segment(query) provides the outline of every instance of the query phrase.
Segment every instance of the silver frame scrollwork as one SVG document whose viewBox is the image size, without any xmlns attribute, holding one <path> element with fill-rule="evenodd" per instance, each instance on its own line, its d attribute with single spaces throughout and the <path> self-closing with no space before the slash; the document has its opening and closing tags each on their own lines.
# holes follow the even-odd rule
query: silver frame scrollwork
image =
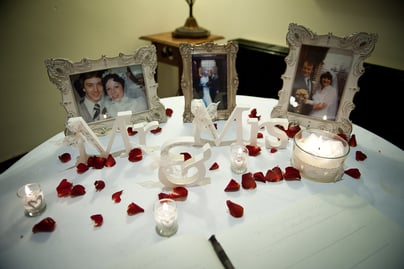
<svg viewBox="0 0 404 269">
<path fill-rule="evenodd" d="M 74 86 L 70 80 L 70 76 L 93 71 L 116 68 L 141 64 L 145 83 L 145 91 L 148 104 L 148 110 L 141 112 L 132 115 L 130 124 L 151 121 L 166 122 L 167 118 L 164 106 L 157 95 L 157 91 L 158 85 L 155 81 L 154 77 L 157 66 L 157 62 L 156 49 L 154 45 L 137 48 L 133 55 L 126 55 L 121 53 L 115 57 L 109 57 L 103 56 L 99 59 L 95 60 L 84 58 L 78 62 L 72 62 L 66 59 L 56 58 L 45 59 L 45 63 L 50 81 L 55 84 L 60 91 L 62 96 L 62 100 L 61 104 L 67 112 L 67 118 L 66 123 L 69 118 L 81 116 L 78 109 Z M 98 135 L 103 135 L 111 129 L 115 118 L 114 117 L 87 123 L 90 127 Z"/>
<path fill-rule="evenodd" d="M 351 112 L 355 107 L 353 100 L 355 94 L 359 91 L 358 82 L 359 77 L 364 73 L 363 62 L 373 52 L 378 36 L 374 33 L 368 33 L 360 32 L 351 34 L 345 37 L 339 37 L 335 36 L 331 33 L 324 35 L 318 35 L 309 29 L 301 25 L 290 23 L 286 39 L 289 49 L 289 53 L 285 60 L 287 66 L 285 72 L 282 76 L 283 86 L 279 93 L 279 99 L 278 103 L 273 109 L 271 113 L 271 118 L 286 118 L 291 122 L 307 128 L 313 128 L 326 130 L 338 134 L 350 135 L 352 131 L 352 123 L 349 118 Z M 300 52 L 302 45 L 307 45 L 347 50 L 352 52 L 352 62 L 340 100 L 335 120 L 324 120 L 288 111 L 289 104 L 294 80 L 296 75 L 298 62 L 300 58 Z"/>
<path fill-rule="evenodd" d="M 185 100 L 185 104 L 183 116 L 183 122 L 192 122 L 194 116 L 191 112 L 191 104 L 193 97 L 193 89 L 192 64 L 192 57 L 196 55 L 199 56 L 217 55 L 222 54 L 226 55 L 227 75 L 226 74 L 227 97 L 227 105 L 226 109 L 217 109 L 217 116 L 215 120 L 225 120 L 229 117 L 236 105 L 236 94 L 239 82 L 236 70 L 236 60 L 238 49 L 238 43 L 235 41 L 229 41 L 225 44 L 217 44 L 213 42 L 208 42 L 195 45 L 188 43 L 180 43 L 179 48 L 183 63 L 183 72 L 181 82 L 181 87 Z"/>
</svg>

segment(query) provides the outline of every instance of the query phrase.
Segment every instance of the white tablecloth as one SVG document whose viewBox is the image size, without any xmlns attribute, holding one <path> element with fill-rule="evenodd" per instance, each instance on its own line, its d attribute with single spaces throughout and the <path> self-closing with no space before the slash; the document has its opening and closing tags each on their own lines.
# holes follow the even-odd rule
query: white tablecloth
<svg viewBox="0 0 404 269">
<path fill-rule="evenodd" d="M 158 150 L 153 154 L 145 155 L 142 161 L 133 163 L 124 158 L 116 157 L 116 167 L 97 170 L 92 169 L 83 174 L 77 174 L 75 168 L 71 169 L 78 154 L 77 149 L 61 144 L 64 137 L 63 131 L 52 137 L 26 155 L 0 176 L 0 210 L 1 214 L 0 227 L 0 268 L 107 268 L 112 267 L 139 250 L 146 248 L 166 239 L 156 234 L 152 206 L 159 192 L 170 192 L 161 185 L 157 176 Z M 233 174 L 230 169 L 229 147 L 212 147 L 212 156 L 206 164 L 208 167 L 216 161 L 220 166 L 218 170 L 206 171 L 211 180 L 209 184 L 188 188 L 189 193 L 186 201 L 178 202 L 179 212 L 179 230 L 175 236 L 190 234 L 202 235 L 207 238 L 211 235 L 252 221 L 259 216 L 270 216 L 313 194 L 334 188 L 343 186 L 358 194 L 394 222 L 404 228 L 404 155 L 402 150 L 374 134 L 354 124 L 352 133 L 356 135 L 358 146 L 352 148 L 345 164 L 346 168 L 358 168 L 363 176 L 358 180 L 345 175 L 342 180 L 336 183 L 319 183 L 307 180 L 272 183 L 259 183 L 255 190 L 242 190 L 234 193 L 223 192 L 225 187 L 232 177 L 241 183 L 241 175 Z M 148 135 L 148 144 L 157 146 L 171 138 L 192 135 L 192 123 L 183 123 L 182 118 L 184 103 L 183 97 L 171 97 L 160 99 L 166 108 L 173 108 L 174 115 L 165 123 L 160 124 L 162 133 Z M 43 215 L 31 218 L 24 216 L 21 202 L 15 193 L 20 186 L 30 182 L 39 182 L 44 190 L 47 208 Z M 268 169 L 278 166 L 282 169 L 290 165 L 292 141 L 290 140 L 287 148 L 273 153 L 264 148 L 259 156 L 248 158 L 248 171 L 253 172 L 261 171 L 265 174 Z M 272 108 L 277 104 L 278 100 L 243 96 L 237 96 L 236 104 L 256 108 L 262 120 L 269 119 Z M 69 197 L 59 198 L 55 188 L 64 177 L 75 184 L 84 184 L 87 194 L 74 198 Z M 34 224 L 47 216 L 53 217 L 57 224 L 55 232 L 33 234 L 31 230 Z M 245 213 L 242 219 L 235 219 L 228 214 L 225 202 L 228 198 L 244 206 Z M 129 217 L 126 212 L 127 207 L 132 201 L 144 208 L 146 212 Z M 104 224 L 96 229 L 89 217 L 94 214 L 103 214 Z M 94 181 L 102 178 L 106 183 L 106 188 L 100 192 L 95 192 Z M 68 151 L 73 157 L 70 163 L 61 163 L 57 156 Z M 123 190 L 121 203 L 114 203 L 111 196 L 114 192 Z M 367 160 L 360 162 L 355 160 L 355 153 L 358 149 L 367 155 Z M 117 135 L 111 151 L 123 149 L 122 142 Z M 102 143 L 106 145 L 109 137 L 100 137 Z M 138 142 L 135 135 L 131 140 L 134 146 Z M 224 125 L 224 121 L 218 123 L 218 130 Z"/>
</svg>

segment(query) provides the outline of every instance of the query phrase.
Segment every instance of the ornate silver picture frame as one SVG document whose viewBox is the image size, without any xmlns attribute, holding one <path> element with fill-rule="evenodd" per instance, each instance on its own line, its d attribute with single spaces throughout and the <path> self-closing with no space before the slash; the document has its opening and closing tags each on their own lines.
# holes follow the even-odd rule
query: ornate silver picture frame
<svg viewBox="0 0 404 269">
<path fill-rule="evenodd" d="M 272 110 L 271 117 L 288 118 L 289 121 L 304 127 L 321 129 L 336 133 L 350 135 L 352 131 L 352 123 L 348 117 L 354 108 L 353 97 L 359 90 L 357 83 L 360 76 L 364 73 L 363 62 L 371 54 L 374 49 L 378 34 L 360 32 L 344 37 L 338 37 L 330 33 L 323 35 L 318 35 L 305 27 L 297 24 L 290 23 L 286 39 L 289 46 L 289 53 L 285 60 L 287 67 L 282 77 L 283 81 L 283 86 L 279 93 L 279 102 Z M 302 78 L 308 78 L 307 83 Z"/>
<path fill-rule="evenodd" d="M 195 45 L 187 43 L 181 43 L 179 46 L 180 53 L 183 61 L 183 71 L 181 83 L 182 90 L 185 100 L 185 105 L 183 117 L 183 122 L 192 122 L 193 116 L 191 112 L 191 103 L 193 99 L 202 99 L 208 109 L 212 107 L 218 109 L 214 120 L 225 120 L 228 118 L 235 107 L 236 93 L 238 85 L 238 78 L 235 65 L 235 62 L 238 50 L 238 42 L 230 41 L 226 44 L 216 44 L 211 42 Z"/>
<path fill-rule="evenodd" d="M 103 56 L 100 59 L 94 60 L 84 58 L 78 62 L 72 62 L 68 60 L 59 58 L 55 59 L 46 59 L 45 63 L 50 81 L 55 84 L 62 94 L 62 100 L 61 105 L 65 108 L 68 118 L 81 116 L 95 132 L 100 135 L 104 134 L 111 128 L 118 111 L 132 111 L 131 123 L 156 121 L 161 122 L 166 122 L 167 118 L 164 105 L 160 101 L 157 95 L 157 89 L 158 85 L 155 81 L 154 77 L 157 65 L 156 52 L 156 47 L 152 45 L 138 48 L 133 55 L 127 55 L 121 54 L 111 58 Z M 118 102 L 109 90 L 113 91 L 109 83 L 115 83 L 111 85 L 121 85 L 124 97 Z M 85 98 L 95 100 L 90 96 L 91 91 L 95 92 L 100 105 L 96 114 L 90 106 L 94 104 Z M 94 114 L 99 115 L 93 119 Z"/>
</svg>

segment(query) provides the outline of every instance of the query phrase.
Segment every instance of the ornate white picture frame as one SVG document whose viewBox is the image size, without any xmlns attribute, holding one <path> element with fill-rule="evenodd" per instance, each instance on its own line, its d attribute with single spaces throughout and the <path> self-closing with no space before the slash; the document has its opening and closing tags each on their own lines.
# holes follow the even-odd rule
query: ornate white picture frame
<svg viewBox="0 0 404 269">
<path fill-rule="evenodd" d="M 122 107 L 127 111 L 129 107 L 132 112 L 131 123 L 156 121 L 161 122 L 166 122 L 167 118 L 164 105 L 160 101 L 157 95 L 157 89 L 158 85 L 155 81 L 154 77 L 157 65 L 156 53 L 156 49 L 154 45 L 147 46 L 138 48 L 133 55 L 127 55 L 121 54 L 111 58 L 104 56 L 96 60 L 92 60 L 84 58 L 78 62 L 72 62 L 68 60 L 59 58 L 55 59 L 46 59 L 45 63 L 50 81 L 55 84 L 62 94 L 62 100 L 61 105 L 65 108 L 68 118 L 81 116 L 95 132 L 100 135 L 104 134 L 112 127 L 117 111 L 121 111 Z M 107 76 L 112 74 L 119 75 L 127 100 L 130 104 L 129 106 L 117 106 L 113 107 L 109 110 L 107 106 L 101 109 L 100 117 L 94 121 L 89 117 L 89 113 L 84 107 L 84 77 L 89 77 L 95 75 L 102 78 L 99 82 L 103 93 L 102 97 L 106 104 L 109 97 L 105 88 L 106 84 Z M 136 100 L 134 106 L 132 100 Z"/>
<path fill-rule="evenodd" d="M 210 106 L 216 106 L 217 110 L 214 120 L 226 120 L 230 115 L 236 105 L 236 93 L 238 85 L 238 78 L 235 65 L 235 62 L 238 50 L 238 42 L 230 41 L 226 44 L 216 44 L 211 42 L 195 45 L 187 43 L 181 43 L 179 46 L 180 53 L 183 61 L 183 71 L 181 83 L 182 90 L 185 100 L 185 105 L 183 117 L 183 122 L 192 122 L 193 116 L 191 112 L 191 103 L 193 99 L 202 99 L 209 110 Z"/>
<path fill-rule="evenodd" d="M 360 32 L 344 37 L 338 37 L 330 33 L 323 35 L 318 35 L 305 27 L 291 22 L 286 39 L 289 46 L 289 53 L 285 60 L 287 65 L 286 70 L 282 77 L 283 81 L 283 86 L 279 93 L 279 102 L 272 110 L 271 117 L 288 118 L 289 121 L 304 127 L 321 129 L 336 133 L 350 135 L 352 131 L 352 123 L 348 117 L 354 108 L 353 97 L 359 90 L 357 83 L 360 76 L 364 73 L 363 62 L 373 52 L 377 38 L 377 34 Z M 303 73 L 311 79 L 305 84 L 301 79 Z"/>
</svg>

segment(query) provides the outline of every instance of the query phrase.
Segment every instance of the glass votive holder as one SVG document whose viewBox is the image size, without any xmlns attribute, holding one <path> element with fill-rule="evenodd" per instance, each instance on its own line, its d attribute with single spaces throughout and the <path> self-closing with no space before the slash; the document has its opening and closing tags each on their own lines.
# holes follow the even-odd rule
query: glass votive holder
<svg viewBox="0 0 404 269">
<path fill-rule="evenodd" d="M 231 169 L 234 173 L 241 174 L 247 171 L 247 163 L 248 155 L 249 153 L 247 148 L 243 145 L 238 144 L 234 144 L 232 145 L 231 146 L 231 153 L 230 157 L 231 165 Z"/>
<path fill-rule="evenodd" d="M 40 184 L 36 183 L 31 183 L 24 185 L 18 189 L 17 194 L 18 197 L 21 198 L 25 211 L 25 215 L 31 217 L 40 215 L 45 211 L 46 207 L 46 203 L 44 197 L 43 192 L 40 186 Z"/>
<path fill-rule="evenodd" d="M 177 232 L 178 228 L 177 217 L 178 217 L 176 200 L 165 198 L 156 201 L 154 205 L 154 216 L 156 223 L 156 231 L 160 236 L 169 237 L 173 235 Z"/>
<path fill-rule="evenodd" d="M 320 182 L 335 182 L 341 179 L 344 172 L 344 162 L 350 150 L 348 142 L 338 135 L 327 131 L 316 129 L 302 129 L 294 137 L 293 141 L 292 166 L 299 170 L 302 176 L 308 179 Z"/>
</svg>

